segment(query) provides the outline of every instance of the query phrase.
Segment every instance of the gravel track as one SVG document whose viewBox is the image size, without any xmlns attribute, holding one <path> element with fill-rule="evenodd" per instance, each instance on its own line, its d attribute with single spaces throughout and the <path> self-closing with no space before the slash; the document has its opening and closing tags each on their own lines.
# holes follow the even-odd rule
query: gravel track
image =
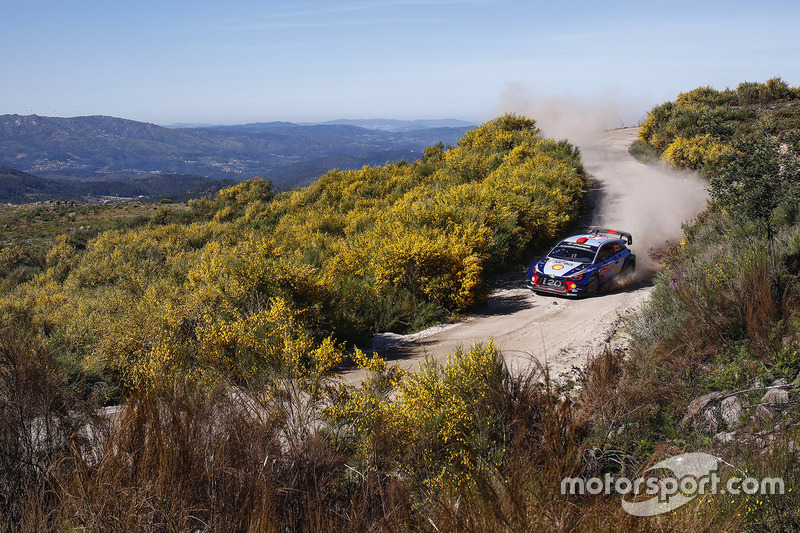
<svg viewBox="0 0 800 533">
<path fill-rule="evenodd" d="M 535 295 L 525 287 L 523 271 L 504 275 L 481 311 L 459 323 L 441 325 L 410 335 L 384 333 L 374 336 L 370 349 L 406 368 L 416 368 L 427 352 L 441 362 L 458 347 L 467 349 L 475 342 L 486 344 L 492 338 L 513 371 L 522 372 L 535 361 L 548 365 L 554 377 L 583 366 L 589 358 L 605 345 L 626 342 L 618 330 L 623 316 L 642 305 L 652 290 L 651 277 L 657 266 L 649 259 L 648 250 L 681 237 L 681 224 L 693 218 L 704 207 L 707 197 L 704 182 L 693 175 L 640 164 L 628 154 L 627 149 L 636 138 L 637 128 L 625 128 L 603 132 L 596 141 L 584 143 L 581 147 L 584 166 L 598 183 L 591 199 L 595 206 L 589 222 L 632 232 L 634 240 L 632 249 L 637 255 L 638 280 L 626 286 L 604 291 L 596 297 L 583 299 Z M 343 373 L 346 382 L 360 384 L 366 373 L 354 369 Z"/>
</svg>

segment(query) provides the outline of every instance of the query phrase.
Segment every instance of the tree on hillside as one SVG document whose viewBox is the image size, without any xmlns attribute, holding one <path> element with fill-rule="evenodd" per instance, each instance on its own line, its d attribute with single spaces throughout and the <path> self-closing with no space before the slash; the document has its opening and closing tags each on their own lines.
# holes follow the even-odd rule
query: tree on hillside
<svg viewBox="0 0 800 533">
<path fill-rule="evenodd" d="M 737 142 L 719 174 L 711 179 L 710 194 L 742 222 L 755 221 L 762 229 L 768 241 L 773 267 L 775 266 L 774 239 L 777 211 L 780 206 L 794 204 L 798 197 L 800 181 L 800 168 L 797 155 L 788 145 L 782 145 L 773 137 L 763 132 L 756 135 L 750 140 Z"/>
</svg>

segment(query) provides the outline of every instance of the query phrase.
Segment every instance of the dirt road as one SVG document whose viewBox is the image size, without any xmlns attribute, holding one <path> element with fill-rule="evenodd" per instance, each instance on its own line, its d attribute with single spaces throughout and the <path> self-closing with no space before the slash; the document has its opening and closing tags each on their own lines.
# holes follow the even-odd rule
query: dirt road
<svg viewBox="0 0 800 533">
<path fill-rule="evenodd" d="M 510 274 L 490 296 L 484 311 L 456 324 L 440 325 L 412 335 L 378 334 L 373 338 L 371 348 L 389 360 L 396 360 L 404 368 L 415 368 L 427 352 L 442 361 L 459 346 L 467 350 L 475 342 L 486 344 L 491 338 L 502 351 L 511 370 L 524 370 L 535 360 L 548 364 L 554 377 L 586 363 L 586 359 L 606 343 L 625 342 L 616 331 L 622 316 L 639 306 L 648 298 L 652 287 L 647 276 L 629 287 L 608 291 L 593 298 L 574 300 L 561 297 L 535 295 L 524 286 L 524 272 Z M 648 256 L 648 249 L 681 237 L 681 223 L 696 215 L 704 206 L 706 199 L 705 184 L 693 175 L 677 173 L 640 164 L 628 154 L 627 149 L 636 138 L 635 127 L 604 132 L 596 142 L 588 142 L 581 146 L 585 168 L 598 182 L 595 213 L 591 222 L 632 232 L 634 239 L 632 249 L 637 255 L 638 271 L 655 269 Z M 345 374 L 346 382 L 357 383 L 363 379 L 364 373 L 353 371 Z"/>
</svg>

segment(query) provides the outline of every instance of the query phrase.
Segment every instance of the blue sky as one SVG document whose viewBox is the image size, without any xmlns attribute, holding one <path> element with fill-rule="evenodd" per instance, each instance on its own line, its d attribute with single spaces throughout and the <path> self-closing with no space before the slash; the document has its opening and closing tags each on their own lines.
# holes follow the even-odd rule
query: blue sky
<svg viewBox="0 0 800 533">
<path fill-rule="evenodd" d="M 3 26 L 0 36 L 0 112 L 60 116 L 103 114 L 162 124 L 181 122 L 225 124 L 278 120 L 315 122 L 340 118 L 455 118 L 482 122 L 506 111 L 523 111 L 556 98 L 563 102 L 592 102 L 615 110 L 620 122 L 636 121 L 650 108 L 696 86 L 735 87 L 740 81 L 762 81 L 778 75 L 794 87 L 800 83 L 800 1 L 673 1 L 405 0 L 323 1 L 175 0 L 124 2 L 117 0 L 0 0 Z"/>
</svg>

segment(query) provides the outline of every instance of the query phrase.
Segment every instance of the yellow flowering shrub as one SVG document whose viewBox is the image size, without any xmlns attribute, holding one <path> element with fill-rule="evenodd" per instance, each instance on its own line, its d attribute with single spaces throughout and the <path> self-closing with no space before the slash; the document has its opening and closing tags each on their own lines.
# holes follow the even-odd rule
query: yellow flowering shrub
<svg viewBox="0 0 800 533">
<path fill-rule="evenodd" d="M 678 168 L 688 168 L 710 177 L 721 170 L 726 155 L 738 141 L 750 142 L 754 133 L 759 131 L 783 137 L 796 128 L 791 110 L 796 108 L 792 89 L 781 78 L 772 78 L 765 83 L 743 82 L 735 89 L 716 90 L 709 86 L 700 87 L 679 94 L 674 102 L 667 102 L 651 109 L 640 125 L 638 133 L 639 139 L 654 149 L 663 160 Z M 651 151 L 638 147 L 632 152 L 642 158 L 653 157 Z"/>
<path fill-rule="evenodd" d="M 705 86 L 696 88 L 687 92 L 680 93 L 676 99 L 675 103 L 679 106 L 685 106 L 698 104 L 702 105 L 715 106 L 720 103 L 720 93 L 716 90 L 709 86 Z"/>
<path fill-rule="evenodd" d="M 450 232 L 434 232 L 429 236 L 395 227 L 393 232 L 387 225 L 386 238 L 389 242 L 379 248 L 372 258 L 372 267 L 375 277 L 378 291 L 394 288 L 401 288 L 452 308 L 463 309 L 472 303 L 481 280 L 482 269 L 480 253 L 480 241 L 485 241 L 488 231 L 475 225 L 453 227 Z"/>
<path fill-rule="evenodd" d="M 318 343 L 304 331 L 298 317 L 283 299 L 273 298 L 265 309 L 249 315 L 242 315 L 229 319 L 221 319 L 208 314 L 203 317 L 203 322 L 196 330 L 199 345 L 198 352 L 214 368 L 239 368 L 243 376 L 254 376 L 267 371 L 277 372 L 281 376 L 303 380 L 317 381 L 325 375 L 344 358 L 342 352 L 329 337 Z"/>
<path fill-rule="evenodd" d="M 54 278 L 63 281 L 66 277 L 72 265 L 72 260 L 75 254 L 75 248 L 69 244 L 67 236 L 62 234 L 56 237 L 54 244 L 47 254 L 46 259 L 47 267 L 51 269 L 50 275 Z"/>
<path fill-rule="evenodd" d="M 0 265 L 4 266 L 21 264 L 25 260 L 26 256 L 24 249 L 17 245 L 11 245 L 0 248 Z"/>
<path fill-rule="evenodd" d="M 709 134 L 705 134 L 686 139 L 678 136 L 664 151 L 663 158 L 677 168 L 686 168 L 697 170 L 707 167 L 716 167 L 721 164 L 722 160 L 731 150 L 729 146 L 718 141 Z"/>
<path fill-rule="evenodd" d="M 578 152 L 568 144 L 541 138 L 533 120 L 507 114 L 467 133 L 455 147 L 431 146 L 420 161 L 328 173 L 308 187 L 276 195 L 269 182 L 255 178 L 219 192 L 216 198 L 190 201 L 183 224 L 168 224 L 156 215 L 146 227 L 102 232 L 77 251 L 66 236 L 58 238 L 47 255 L 47 270 L 1 297 L 0 310 L 7 319 L 24 321 L 44 340 L 90 368 L 100 367 L 132 388 L 152 388 L 172 374 L 184 374 L 201 383 L 223 374 L 242 379 L 259 369 L 292 369 L 292 375 L 318 380 L 342 355 L 334 340 L 363 341 L 376 331 L 414 329 L 475 304 L 486 294 L 485 275 L 518 260 L 531 248 L 549 241 L 577 215 L 585 182 Z"/>
<path fill-rule="evenodd" d="M 474 345 L 467 351 L 458 349 L 441 364 L 427 357 L 416 371 L 400 372 L 396 366 L 387 367 L 382 359 L 359 354 L 356 360 L 360 365 L 373 371 L 362 387 L 343 390 L 326 414 L 330 424 L 343 430 L 346 438 L 350 439 L 366 471 L 380 467 L 386 470 L 396 470 L 434 490 L 465 489 L 471 483 L 473 474 L 482 468 L 499 466 L 503 450 L 502 415 L 493 408 L 492 398 L 501 388 L 503 369 L 502 356 L 491 341 L 488 346 Z M 380 442 L 391 438 L 391 444 L 384 442 L 386 457 L 380 456 Z"/>
<path fill-rule="evenodd" d="M 261 178 L 255 178 L 240 183 L 236 185 L 220 191 L 217 197 L 218 201 L 237 207 L 242 208 L 259 201 L 267 202 L 273 198 L 274 192 L 271 183 Z"/>
<path fill-rule="evenodd" d="M 670 144 L 672 137 L 666 133 L 666 129 L 669 125 L 672 116 L 676 106 L 671 101 L 667 103 L 654 107 L 648 114 L 642 122 L 639 128 L 638 135 L 639 139 L 649 144 L 661 152 Z"/>
</svg>

